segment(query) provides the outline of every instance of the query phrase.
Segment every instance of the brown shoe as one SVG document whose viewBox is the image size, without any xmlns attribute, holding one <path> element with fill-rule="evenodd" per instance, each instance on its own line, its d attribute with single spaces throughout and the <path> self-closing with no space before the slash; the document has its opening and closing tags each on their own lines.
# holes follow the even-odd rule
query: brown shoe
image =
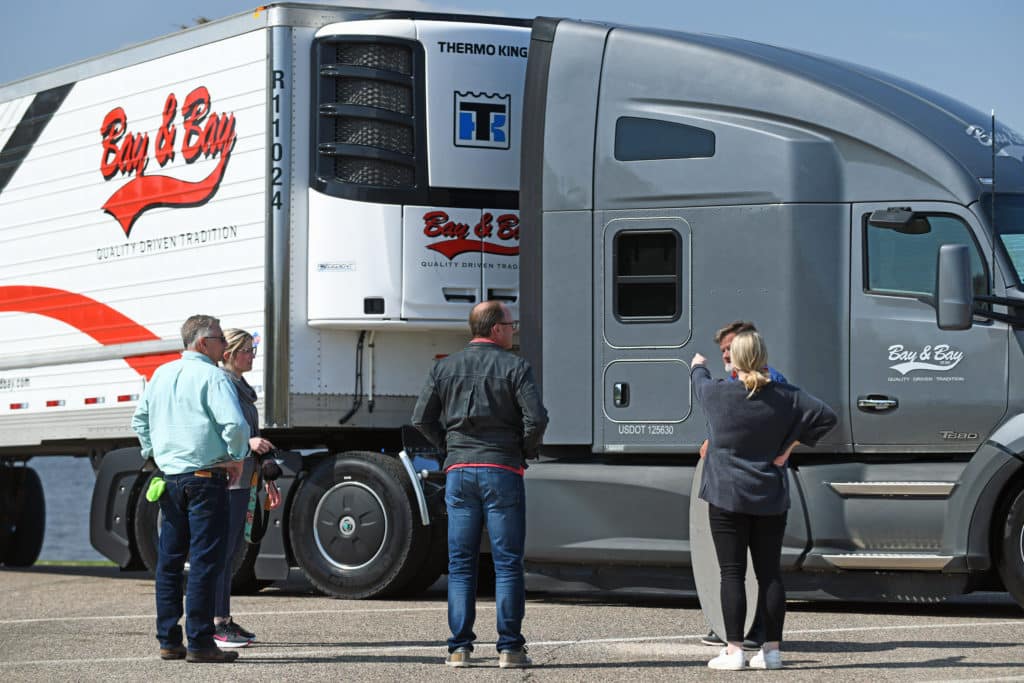
<svg viewBox="0 0 1024 683">
<path fill-rule="evenodd" d="M 185 659 L 187 651 L 185 645 L 177 645 L 170 647 L 160 649 L 160 658 L 164 660 L 176 660 Z"/>
<path fill-rule="evenodd" d="M 233 651 L 224 651 L 214 646 L 214 648 L 195 650 L 189 650 L 186 656 L 186 660 L 191 663 L 230 663 L 235 661 L 238 657 L 238 653 Z"/>
</svg>

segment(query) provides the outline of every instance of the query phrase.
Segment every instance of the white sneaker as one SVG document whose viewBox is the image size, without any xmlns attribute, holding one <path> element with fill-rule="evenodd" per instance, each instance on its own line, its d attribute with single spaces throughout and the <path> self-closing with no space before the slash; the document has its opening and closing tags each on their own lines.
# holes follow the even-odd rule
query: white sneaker
<svg viewBox="0 0 1024 683">
<path fill-rule="evenodd" d="M 733 653 L 729 655 L 727 647 L 723 647 L 720 651 L 719 655 L 708 662 L 708 667 L 712 669 L 723 670 L 742 670 L 746 664 L 742 648 L 738 649 Z"/>
<path fill-rule="evenodd" d="M 759 669 L 780 669 L 783 667 L 780 650 L 776 649 L 767 651 L 762 648 L 749 660 L 749 667 Z"/>
</svg>

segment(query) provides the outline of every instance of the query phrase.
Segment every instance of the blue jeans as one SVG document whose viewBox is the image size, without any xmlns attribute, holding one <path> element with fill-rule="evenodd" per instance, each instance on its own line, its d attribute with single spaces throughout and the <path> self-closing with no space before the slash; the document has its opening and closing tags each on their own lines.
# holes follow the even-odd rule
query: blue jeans
<svg viewBox="0 0 1024 683">
<path fill-rule="evenodd" d="M 445 497 L 448 515 L 449 576 L 448 581 L 448 619 L 452 637 L 448 639 L 449 652 L 461 647 L 472 649 L 476 637 L 473 631 L 480 540 L 483 524 L 487 527 L 496 574 L 497 648 L 498 652 L 522 648 L 526 641 L 520 630 L 525 610 L 525 587 L 523 563 L 525 539 L 525 491 L 523 477 L 512 471 L 490 467 L 455 468 L 447 473 Z"/>
<path fill-rule="evenodd" d="M 228 518 L 224 567 L 218 579 L 216 595 L 214 617 L 231 617 L 230 606 L 231 589 L 233 574 L 233 559 L 240 545 L 247 543 L 244 539 L 244 526 L 250 494 L 250 488 L 228 490 Z M 261 510 L 257 509 L 257 515 Z"/>
<path fill-rule="evenodd" d="M 163 518 L 160 537 L 155 590 L 157 614 L 157 637 L 162 647 L 179 646 L 182 642 L 182 631 L 179 622 L 183 614 L 182 598 L 185 560 L 189 555 L 190 567 L 187 586 L 186 632 L 189 650 L 215 648 L 213 617 L 217 580 L 224 562 L 227 503 L 227 482 L 225 478 L 214 477 L 204 478 L 188 473 L 179 475 L 165 475 L 166 489 L 159 502 Z"/>
</svg>

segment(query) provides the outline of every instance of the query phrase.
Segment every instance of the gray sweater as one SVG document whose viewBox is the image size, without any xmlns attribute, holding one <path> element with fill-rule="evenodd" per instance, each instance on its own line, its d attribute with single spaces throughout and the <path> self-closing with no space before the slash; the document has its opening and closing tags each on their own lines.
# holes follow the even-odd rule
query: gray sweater
<svg viewBox="0 0 1024 683">
<path fill-rule="evenodd" d="M 790 504 L 786 467 L 775 466 L 772 461 L 796 440 L 812 447 L 836 425 L 837 415 L 823 402 L 791 385 L 773 382 L 764 387 L 752 398 L 747 398 L 748 391 L 742 382 L 713 381 L 706 367 L 699 365 L 691 369 L 691 380 L 709 425 L 709 440 L 699 497 L 712 505 L 732 512 L 756 515 L 777 515 L 787 511 Z"/>
</svg>

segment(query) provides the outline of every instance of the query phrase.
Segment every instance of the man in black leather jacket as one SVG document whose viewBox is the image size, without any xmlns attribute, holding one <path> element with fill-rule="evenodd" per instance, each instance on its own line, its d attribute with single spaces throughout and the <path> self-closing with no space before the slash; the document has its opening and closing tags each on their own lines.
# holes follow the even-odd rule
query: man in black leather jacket
<svg viewBox="0 0 1024 683">
<path fill-rule="evenodd" d="M 528 362 L 509 351 L 518 322 L 512 320 L 507 306 L 491 300 L 474 306 L 469 321 L 473 338 L 464 350 L 436 362 L 417 401 L 411 422 L 445 455 L 449 550 L 448 617 L 452 637 L 448 639 L 448 666 L 468 667 L 476 636 L 473 631 L 480 536 L 486 522 L 495 568 L 499 664 L 500 668 L 523 668 L 530 665 L 521 628 L 525 607 L 523 560 L 525 541 L 525 489 L 522 481 L 527 459 L 536 456 L 548 418 Z"/>
</svg>

